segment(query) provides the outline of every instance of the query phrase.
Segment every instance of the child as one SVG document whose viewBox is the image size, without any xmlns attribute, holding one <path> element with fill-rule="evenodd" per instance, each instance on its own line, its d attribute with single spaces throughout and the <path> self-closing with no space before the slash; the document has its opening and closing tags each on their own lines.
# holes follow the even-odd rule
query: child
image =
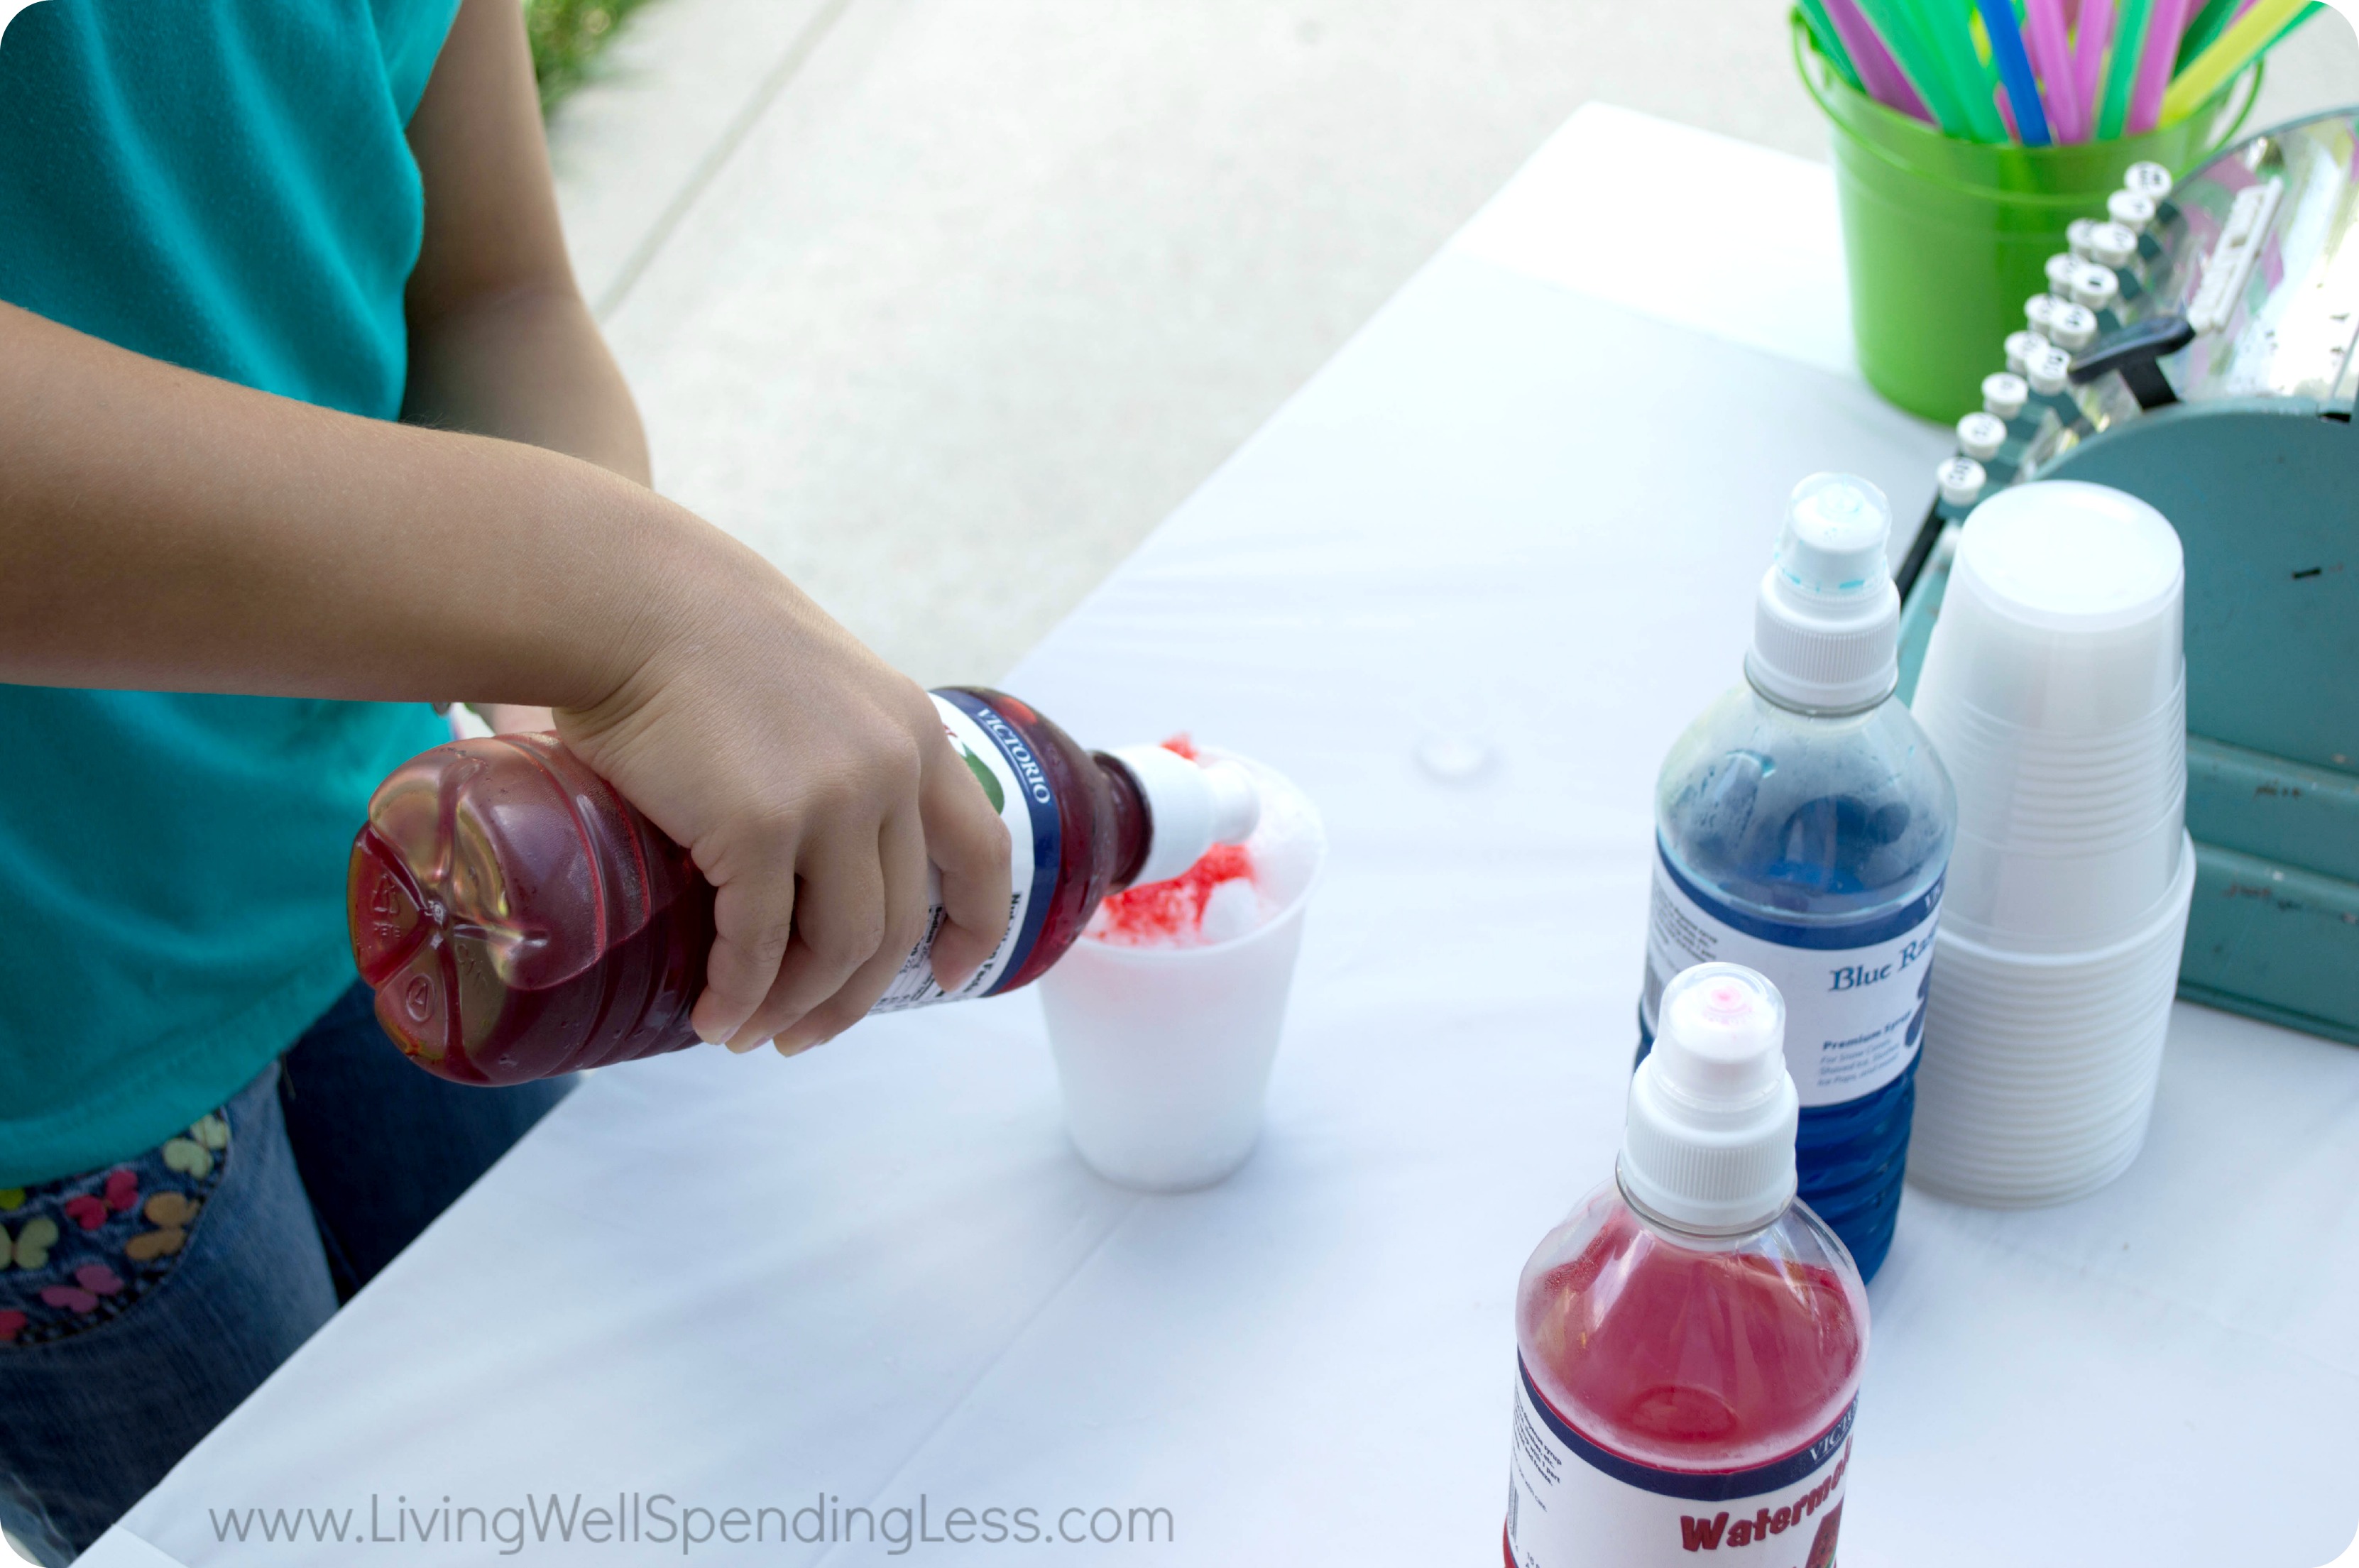
<svg viewBox="0 0 2359 1568">
<path fill-rule="evenodd" d="M 718 939 L 694 1021 L 708 1040 L 800 1051 L 861 1018 L 921 931 L 931 862 L 949 913 L 935 964 L 955 985 L 997 943 L 1008 902 L 1006 834 L 923 698 L 751 552 L 651 492 L 637 416 L 576 289 L 562 249 L 517 0 L 40 0 L 0 37 L 0 1525 L 41 1560 L 62 1563 L 93 1539 L 544 1110 L 553 1092 L 459 1090 L 410 1069 L 381 1038 L 349 968 L 342 900 L 344 858 L 375 779 L 449 733 L 429 702 L 472 697 L 514 724 L 548 724 L 692 853 L 717 889 Z"/>
</svg>

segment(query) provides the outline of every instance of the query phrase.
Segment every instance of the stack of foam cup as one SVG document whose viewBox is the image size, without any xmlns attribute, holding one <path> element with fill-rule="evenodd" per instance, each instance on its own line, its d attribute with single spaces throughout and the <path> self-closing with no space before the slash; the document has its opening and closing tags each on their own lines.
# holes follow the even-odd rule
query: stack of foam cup
<svg viewBox="0 0 2359 1568">
<path fill-rule="evenodd" d="M 2156 509 L 2121 492 L 2084 483 L 2046 482 L 2016 486 L 1984 503 L 1966 520 L 1911 709 L 1945 762 L 1959 796 L 1959 824 L 1930 978 L 1908 1177 L 1940 1194 L 1996 1207 L 2066 1202 L 2109 1183 L 2136 1158 L 2151 1116 L 2193 886 L 2194 853 L 2185 833 L 2185 681 L 2182 650 L 2183 565 L 2177 535 Z"/>
</svg>

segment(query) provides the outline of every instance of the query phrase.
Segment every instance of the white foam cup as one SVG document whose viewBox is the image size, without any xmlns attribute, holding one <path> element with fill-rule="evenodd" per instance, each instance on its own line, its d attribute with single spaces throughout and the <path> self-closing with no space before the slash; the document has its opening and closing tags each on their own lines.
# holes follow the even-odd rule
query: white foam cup
<svg viewBox="0 0 2359 1568">
<path fill-rule="evenodd" d="M 1944 896 L 1943 926 L 1989 945 L 2063 953 L 2109 945 L 2144 924 L 2169 890 L 2179 867 L 2185 796 L 2185 691 L 2182 644 L 2183 558 L 2175 531 L 2151 506 L 2107 487 L 2068 481 L 2017 485 L 1978 506 L 1963 528 L 1911 710 L 1940 752 L 1959 795 L 1959 836 Z"/>
<path fill-rule="evenodd" d="M 2142 500 L 2105 486 L 2067 480 L 2014 485 L 1977 506 L 1962 532 L 1918 691 L 1952 687 L 1964 704 L 2010 723 L 2069 735 L 2103 732 L 2143 719 L 2163 705 L 2180 679 L 2183 561 L 2177 536 L 2162 515 Z M 1943 643 L 1964 644 L 1972 657 L 1937 655 Z"/>
<path fill-rule="evenodd" d="M 1199 946 L 1129 946 L 1084 937 L 1041 979 L 1038 988 L 1072 1140 L 1086 1163 L 1111 1181 L 1147 1191 L 1182 1192 L 1218 1182 L 1245 1162 L 1259 1138 L 1266 1087 L 1282 1031 L 1307 904 L 1324 856 L 1324 835 L 1316 810 L 1285 778 L 1256 763 L 1205 749 L 1203 757 L 1239 762 L 1253 775 L 1263 797 L 1262 823 L 1248 844 L 1268 919 L 1236 939 Z"/>
<path fill-rule="evenodd" d="M 1939 689 L 1914 707 L 1940 730 L 1943 762 L 1966 775 L 1971 794 L 1960 805 L 1982 832 L 2003 832 L 2012 842 L 2069 845 L 2089 833 L 2152 820 L 2179 806 L 2183 798 L 2184 693 L 2182 682 L 2152 713 L 2136 722 L 2104 730 L 2060 734 L 2004 721 L 1954 701 Z"/>
<path fill-rule="evenodd" d="M 2020 951 L 2080 952 L 2142 926 L 2178 873 L 2184 833 L 2182 811 L 2175 810 L 2132 831 L 2094 837 L 2077 852 L 2037 852 L 2018 844 L 1995 843 L 1961 828 L 1952 851 L 1943 912 L 1944 927 L 1987 942 Z"/>
<path fill-rule="evenodd" d="M 2179 860 L 2165 896 L 2131 934 L 2105 946 L 2074 953 L 2018 952 L 1976 941 L 1943 924 L 1933 958 L 1908 1167 L 1910 1181 L 1947 1197 L 2001 1207 L 2061 1203 L 2096 1190 L 2125 1170 L 2141 1147 L 2159 1077 L 2196 869 L 2192 845 L 2181 831 Z"/>
</svg>

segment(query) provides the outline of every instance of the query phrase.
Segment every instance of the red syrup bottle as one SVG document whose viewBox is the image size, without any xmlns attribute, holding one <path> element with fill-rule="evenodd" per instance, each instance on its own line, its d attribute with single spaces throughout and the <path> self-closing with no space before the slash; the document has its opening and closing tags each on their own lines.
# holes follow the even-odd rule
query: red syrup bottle
<svg viewBox="0 0 2359 1568">
<path fill-rule="evenodd" d="M 1641 1568 L 1729 1559 L 1748 1568 L 1833 1568 L 1868 1325 L 1864 1287 L 1844 1246 L 1795 1195 L 1798 1097 L 1783 1060 L 1784 1004 L 1769 980 L 1737 964 L 1710 964 L 1682 971 L 1664 989 L 1656 1045 L 1633 1081 L 1616 1180 L 1597 1190 L 1540 1243 L 1523 1272 L 1516 1307 L 1519 1366 L 1504 1553 L 1508 1568 Z"/>
<path fill-rule="evenodd" d="M 713 940 L 712 892 L 687 854 L 549 734 L 456 741 L 410 759 L 378 787 L 349 861 L 348 914 L 354 955 L 387 1034 L 416 1063 L 452 1082 L 497 1086 L 676 1051 L 698 1042 L 690 1022 Z M 1022 701 L 982 688 L 951 688 L 932 693 L 949 737 L 1010 830 L 1013 874 L 1009 929 L 991 958 L 953 995 L 934 984 L 929 957 L 940 906 L 875 1012 L 1001 993 L 1029 984 L 1068 950 L 1109 892 L 1180 876 L 1214 844 L 1240 843 L 1253 832 L 1260 807 L 1250 776 L 1232 763 L 1203 766 L 1154 746 L 1091 753 Z"/>
</svg>

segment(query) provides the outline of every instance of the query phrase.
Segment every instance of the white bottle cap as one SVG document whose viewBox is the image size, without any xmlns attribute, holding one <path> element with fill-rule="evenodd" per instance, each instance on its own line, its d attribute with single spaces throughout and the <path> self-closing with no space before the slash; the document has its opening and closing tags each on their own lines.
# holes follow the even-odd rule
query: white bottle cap
<svg viewBox="0 0 2359 1568">
<path fill-rule="evenodd" d="M 1985 409 L 1965 415 L 1957 421 L 1956 430 L 1961 449 L 1966 457 L 1982 463 L 1995 457 L 2004 443 L 2006 434 L 2006 420 Z"/>
<path fill-rule="evenodd" d="M 1110 754 L 1132 774 L 1145 797 L 1149 821 L 1149 842 L 1146 858 L 1131 885 L 1136 886 L 1169 880 L 1183 874 L 1215 844 L 1239 844 L 1249 838 L 1258 822 L 1260 805 L 1257 789 L 1246 769 L 1231 761 L 1194 762 L 1159 746 L 1130 746 Z"/>
<path fill-rule="evenodd" d="M 2132 165 L 2125 172 L 2124 186 L 2125 190 L 2141 195 L 2157 203 L 2167 198 L 2174 188 L 2174 180 L 2167 167 L 2156 162 L 2142 161 Z"/>
<path fill-rule="evenodd" d="M 1986 473 L 1982 464 L 1970 456 L 1952 457 L 1936 469 L 1937 488 L 1942 501 L 1954 507 L 1970 506 L 1978 499 L 1986 483 Z M 1987 415 L 1969 415 L 1967 419 L 1988 419 Z"/>
<path fill-rule="evenodd" d="M 2060 304 L 2052 313 L 2049 336 L 2056 346 L 2068 351 L 2076 352 L 2088 346 L 2095 338 L 2099 324 L 2092 308 L 2079 303 Z"/>
<path fill-rule="evenodd" d="M 2063 392 L 2068 383 L 2071 361 L 2070 355 L 2062 349 L 2052 344 L 2029 357 L 2027 363 L 2027 378 L 2032 390 L 2045 397 L 2052 397 Z"/>
<path fill-rule="evenodd" d="M 2092 245 L 2098 265 L 2110 270 L 2127 267 L 2137 251 L 2137 233 L 2129 226 L 2117 223 L 2107 223 L 2097 227 L 2093 235 Z M 2128 192 L 2115 192 L 2115 199 L 2128 197 Z"/>
<path fill-rule="evenodd" d="M 1752 684 L 1771 700 L 1803 710 L 1854 711 L 1877 704 L 1889 696 L 1897 682 L 1897 651 L 1899 604 L 1886 553 L 1890 527 L 1889 506 L 1882 492 L 1864 479 L 1835 473 L 1806 477 L 1792 492 L 1775 555 L 1757 593 L 1754 635 L 1745 667 Z"/>
<path fill-rule="evenodd" d="M 2022 375 L 2029 355 L 2048 341 L 2039 334 L 2027 330 L 2011 332 L 2005 341 L 2005 352 L 2008 371 L 2018 376 Z"/>
<path fill-rule="evenodd" d="M 2060 299 L 2070 299 L 2072 277 L 2082 265 L 2079 259 L 2068 252 L 2055 254 L 2048 258 L 2044 265 L 2050 295 Z"/>
<path fill-rule="evenodd" d="M 1774 1221 L 1795 1195 L 1799 1099 L 1783 1055 L 1785 1006 L 1774 984 L 1756 972 L 1731 963 L 1713 963 L 1685 969 L 1664 987 L 1654 1046 L 1631 1080 L 1618 1174 L 1624 1192 L 1640 1209 L 1681 1228 L 1718 1235 L 1742 1235 Z"/>
<path fill-rule="evenodd" d="M 2091 219 L 2075 219 L 2067 226 L 2068 245 L 2072 255 L 2082 260 L 2093 259 L 2090 248 L 2091 235 L 2097 223 Z"/>
<path fill-rule="evenodd" d="M 2125 188 L 2111 194 L 2107 201 L 2107 210 L 2110 220 L 2132 232 L 2134 250 L 2136 234 L 2143 231 L 2153 220 L 2156 209 L 2153 198 L 2135 189 Z"/>
<path fill-rule="evenodd" d="M 1982 384 L 1984 411 L 2003 420 L 2011 421 L 2020 413 L 2029 396 L 2029 387 L 2023 376 L 2014 372 L 2001 372 L 1986 376 Z"/>
<path fill-rule="evenodd" d="M 2092 312 L 2111 307 L 2119 295 L 2119 281 L 2110 267 L 2102 263 L 2082 265 L 2076 272 L 2072 280 L 2072 299 L 2075 304 Z M 2063 335 L 2060 333 L 2057 342 L 2065 343 Z M 2082 345 L 2065 343 L 2071 348 Z"/>
<path fill-rule="evenodd" d="M 2070 302 L 2042 292 L 2027 299 L 2024 309 L 2028 330 L 2040 336 L 2053 340 L 2052 322 L 2055 311 L 2068 306 Z"/>
</svg>

